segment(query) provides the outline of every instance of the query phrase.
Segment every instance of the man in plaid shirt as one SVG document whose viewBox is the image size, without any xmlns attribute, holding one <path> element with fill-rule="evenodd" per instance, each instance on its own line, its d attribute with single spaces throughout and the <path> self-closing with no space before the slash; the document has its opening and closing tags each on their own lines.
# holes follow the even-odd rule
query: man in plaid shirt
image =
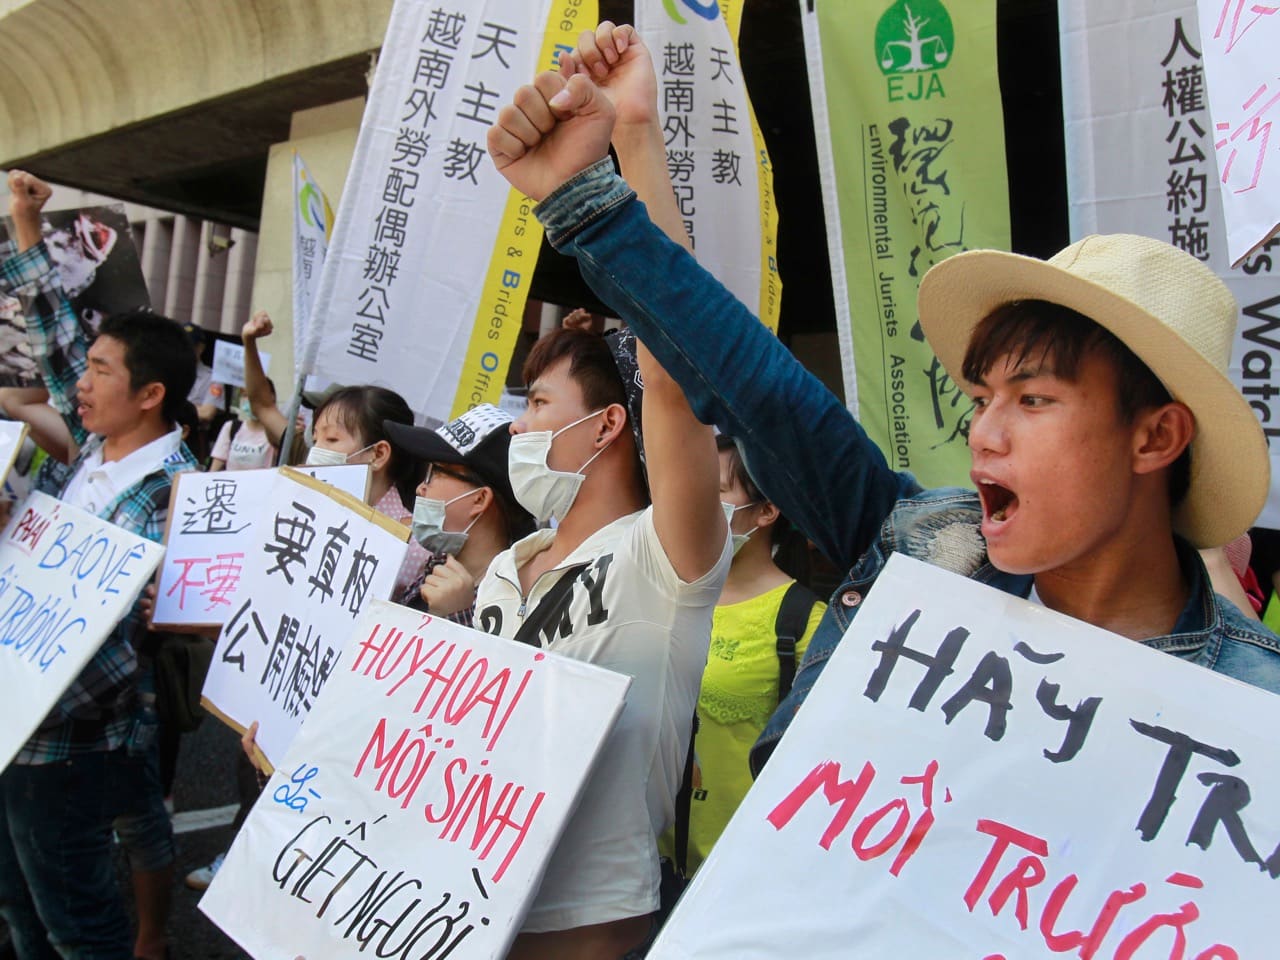
<svg viewBox="0 0 1280 960">
<path fill-rule="evenodd" d="M 0 778 L 0 911 L 8 921 L 19 959 L 163 957 L 165 950 L 163 917 L 173 866 L 172 835 L 159 784 L 151 677 L 138 658 L 146 625 L 137 606 L 118 624 Z M 20 253 L 0 263 L 0 291 L 23 300 L 31 346 L 51 397 L 80 449 L 64 481 L 44 491 L 152 541 L 162 540 L 173 474 L 198 467 L 173 422 L 195 379 L 194 359 L 182 328 L 169 319 L 141 311 L 108 317 L 90 345 L 41 238 L 40 211 L 51 194 L 48 185 L 21 170 L 9 173 L 10 203 Z M 135 945 L 117 884 L 110 850 L 113 823 L 130 850 L 139 900 L 140 930 Z"/>
</svg>

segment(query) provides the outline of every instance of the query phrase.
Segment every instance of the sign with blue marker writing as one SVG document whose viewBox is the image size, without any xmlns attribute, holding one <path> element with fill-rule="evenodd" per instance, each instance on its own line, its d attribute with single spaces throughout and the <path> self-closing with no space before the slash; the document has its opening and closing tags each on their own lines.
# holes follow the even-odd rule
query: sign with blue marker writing
<svg viewBox="0 0 1280 960">
<path fill-rule="evenodd" d="M 1275 676 L 1275 652 L 1201 637 L 1162 652 L 904 556 L 893 555 L 867 598 L 848 590 L 839 606 L 859 611 L 786 733 L 648 955 L 655 960 L 758 957 L 837 958 L 1050 958 L 1230 960 L 1276 956 L 1273 916 L 1267 908 L 1280 890 L 1280 770 L 1275 748 L 1280 698 L 1179 658 Z M 779 909 L 778 891 L 802 891 Z"/>
<path fill-rule="evenodd" d="M 0 538 L 0 693 L 4 722 L 0 724 L 0 769 L 6 767 L 131 607 L 158 565 L 165 548 L 37 491 L 15 508 Z"/>
<path fill-rule="evenodd" d="M 199 908 L 256 959 L 303 956 L 310 960 L 362 957 L 469 960 L 505 957 L 595 759 L 622 708 L 631 678 L 382 601 L 371 602 L 355 626 L 338 668 L 242 828 Z"/>
</svg>

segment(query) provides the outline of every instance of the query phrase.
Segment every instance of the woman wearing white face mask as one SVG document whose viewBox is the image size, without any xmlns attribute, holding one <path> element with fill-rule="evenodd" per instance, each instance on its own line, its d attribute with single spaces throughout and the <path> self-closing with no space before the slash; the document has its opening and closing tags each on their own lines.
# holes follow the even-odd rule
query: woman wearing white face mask
<svg viewBox="0 0 1280 960">
<path fill-rule="evenodd" d="M 211 454 L 210 471 L 230 471 L 267 468 L 276 465 L 277 451 L 260 420 L 255 416 L 247 393 L 242 389 L 236 409 L 237 421 L 229 420 L 222 425 Z M 274 385 L 268 380 L 268 384 L 274 398 Z"/>
<path fill-rule="evenodd" d="M 393 446 L 428 464 L 426 478 L 417 488 L 412 520 L 413 538 L 432 556 L 422 578 L 396 599 L 405 605 L 471 625 L 476 586 L 494 557 L 533 529 L 533 518 L 514 501 L 507 470 L 511 415 L 491 404 L 482 404 L 434 430 L 387 422 L 386 427 Z"/>
<path fill-rule="evenodd" d="M 799 661 L 826 607 L 818 597 L 781 569 L 774 561 L 774 546 L 788 525 L 776 506 L 766 499 L 751 479 L 731 439 L 718 436 L 722 508 L 728 517 L 734 552 L 729 574 L 713 615 L 711 642 L 697 709 L 700 723 L 696 737 L 695 799 L 690 802 L 687 865 L 690 875 L 703 861 L 752 782 L 747 756 L 779 701 Z M 780 659 L 779 637 L 786 634 L 794 645 L 794 656 L 787 663 L 787 641 Z M 663 854 L 674 855 L 673 832 L 661 838 Z"/>
<path fill-rule="evenodd" d="M 393 446 L 385 424 L 413 425 L 413 414 L 400 394 L 380 387 L 366 385 L 336 389 L 315 410 L 312 446 L 306 460 L 307 465 L 370 464 L 371 472 L 367 502 L 379 512 L 410 527 L 413 515 L 408 507 L 414 502 L 415 491 L 424 471 L 424 464 L 402 449 Z M 393 597 L 399 597 L 407 587 L 417 581 L 428 560 L 428 552 L 411 539 L 405 560 L 397 576 Z"/>
</svg>

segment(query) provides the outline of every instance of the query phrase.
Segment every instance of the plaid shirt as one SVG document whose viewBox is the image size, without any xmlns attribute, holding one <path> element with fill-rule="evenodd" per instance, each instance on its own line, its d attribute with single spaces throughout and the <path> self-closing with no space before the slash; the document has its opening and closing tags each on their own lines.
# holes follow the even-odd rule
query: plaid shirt
<svg viewBox="0 0 1280 960">
<path fill-rule="evenodd" d="M 136 604 L 116 626 L 13 761 L 22 764 L 44 764 L 64 760 L 76 754 L 117 749 L 126 741 L 135 718 L 139 675 L 138 645 L 145 631 L 145 622 Z M 42 242 L 27 251 L 0 262 L 0 292 L 22 300 L 32 352 L 41 369 L 51 399 L 82 450 L 67 474 L 42 474 L 42 491 L 60 497 L 87 457 L 102 447 L 103 437 L 87 434 L 76 412 L 76 383 L 86 370 L 89 343 Z M 130 532 L 159 543 L 163 538 L 173 475 L 199 466 L 183 444 L 165 462 L 107 504 L 97 515 Z"/>
</svg>

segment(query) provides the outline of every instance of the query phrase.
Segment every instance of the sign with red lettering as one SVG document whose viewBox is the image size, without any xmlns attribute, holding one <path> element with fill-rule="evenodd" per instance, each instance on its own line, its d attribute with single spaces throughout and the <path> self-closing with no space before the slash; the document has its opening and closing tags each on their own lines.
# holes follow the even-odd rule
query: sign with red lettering
<svg viewBox="0 0 1280 960">
<path fill-rule="evenodd" d="M 199 907 L 254 957 L 304 956 L 311 960 L 356 956 L 482 958 L 505 956 L 602 744 L 621 710 L 630 678 L 382 601 L 371 602 L 356 625 L 340 664 L 243 827 Z"/>
<path fill-rule="evenodd" d="M 163 547 L 45 494 L 36 491 L 12 510 L 11 518 L 0 537 L 0 697 L 4 703 L 0 729 L 0 771 L 6 767 L 95 654 L 122 656 L 112 645 L 125 645 L 118 636 L 103 644 L 130 610 L 165 552 Z"/>
<path fill-rule="evenodd" d="M 244 552 L 242 585 L 224 622 L 202 691 L 202 705 L 240 733 L 258 721 L 257 745 L 270 764 L 278 764 L 337 666 L 354 624 L 369 602 L 390 597 L 406 552 L 409 528 L 336 487 L 288 467 L 274 471 Z"/>
<path fill-rule="evenodd" d="M 1280 769 L 1274 748 L 1280 698 L 1172 656 L 1211 661 L 1228 651 L 1185 646 L 1161 652 L 901 555 L 893 555 L 795 719 L 650 952 L 650 958 L 833 957 L 1080 958 L 1224 960 L 1275 955 L 1269 909 L 1280 887 Z"/>
</svg>

